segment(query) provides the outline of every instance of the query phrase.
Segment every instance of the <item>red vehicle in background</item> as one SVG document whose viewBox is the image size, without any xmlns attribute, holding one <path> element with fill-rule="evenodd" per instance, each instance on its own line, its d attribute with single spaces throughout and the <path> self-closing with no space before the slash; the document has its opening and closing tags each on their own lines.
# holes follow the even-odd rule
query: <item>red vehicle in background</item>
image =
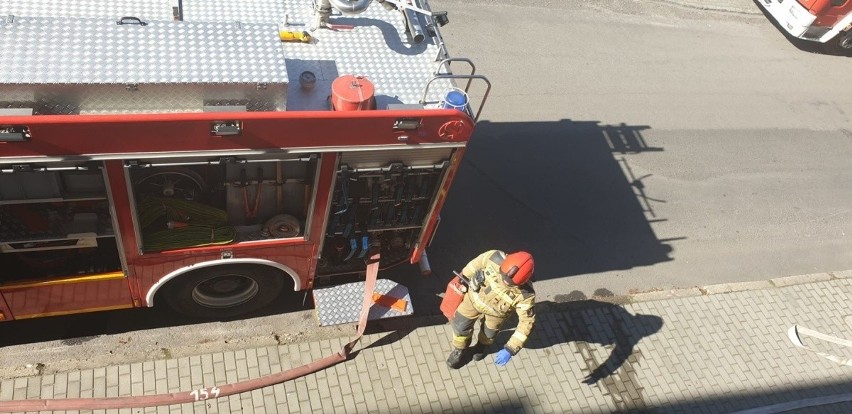
<svg viewBox="0 0 852 414">
<path fill-rule="evenodd" d="M 285 291 L 313 291 L 317 280 L 364 273 L 367 253 L 381 252 L 381 269 L 405 262 L 422 264 L 441 209 L 491 85 L 467 59 L 450 58 L 438 28 L 447 22 L 446 13 L 431 12 L 427 1 L 272 0 L 143 0 L 128 2 L 23 0 L 3 2 L 0 39 L 7 63 L 0 66 L 0 321 L 133 307 L 166 306 L 186 315 L 217 318 L 234 317 L 267 305 Z M 389 283 L 377 285 L 378 292 L 400 299 L 406 296 L 404 287 Z M 478 106 L 467 98 L 471 82 L 482 85 Z M 397 314 L 411 314 L 411 306 L 400 301 L 392 304 Z M 333 308 L 342 301 L 332 294 L 324 302 Z M 450 66 L 462 63 L 465 74 L 452 74 Z M 362 293 L 351 292 L 358 306 Z"/>
<path fill-rule="evenodd" d="M 757 2 L 793 37 L 822 44 L 823 51 L 832 54 L 844 54 L 852 51 L 852 0 L 758 0 Z"/>
</svg>

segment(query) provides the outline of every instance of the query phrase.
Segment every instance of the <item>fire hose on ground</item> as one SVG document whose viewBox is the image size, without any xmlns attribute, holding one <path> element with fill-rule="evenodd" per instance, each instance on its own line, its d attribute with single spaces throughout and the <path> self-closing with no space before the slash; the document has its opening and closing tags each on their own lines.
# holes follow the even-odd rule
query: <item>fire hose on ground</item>
<svg viewBox="0 0 852 414">
<path fill-rule="evenodd" d="M 379 254 L 373 254 L 367 264 L 364 296 L 355 338 L 336 353 L 316 361 L 294 368 L 254 379 L 196 390 L 164 394 L 136 396 L 98 398 L 42 399 L 0 401 L 0 412 L 24 412 L 114 409 L 148 407 L 199 402 L 251 391 L 295 379 L 327 368 L 349 359 L 351 352 L 364 334 L 368 317 L 379 268 Z"/>
</svg>

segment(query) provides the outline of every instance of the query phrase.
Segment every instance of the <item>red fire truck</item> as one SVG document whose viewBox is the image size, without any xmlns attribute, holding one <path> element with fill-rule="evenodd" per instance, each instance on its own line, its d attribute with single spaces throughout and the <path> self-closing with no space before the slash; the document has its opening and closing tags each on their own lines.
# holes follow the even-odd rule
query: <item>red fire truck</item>
<svg viewBox="0 0 852 414">
<path fill-rule="evenodd" d="M 167 306 L 183 314 L 214 318 L 233 317 L 268 305 L 284 291 L 314 291 L 316 281 L 364 272 L 368 255 L 380 251 L 382 269 L 404 262 L 423 263 L 442 206 L 491 85 L 468 59 L 450 57 L 438 29 L 448 22 L 445 12 L 432 12 L 426 0 L 181 0 L 72 1 L 12 0 L 0 5 L 0 48 L 5 52 L 0 75 L 0 321 L 132 307 Z"/>
<path fill-rule="evenodd" d="M 852 0 L 759 0 L 758 2 L 791 36 L 810 41 L 821 43 L 824 51 L 833 54 L 852 52 Z"/>
</svg>

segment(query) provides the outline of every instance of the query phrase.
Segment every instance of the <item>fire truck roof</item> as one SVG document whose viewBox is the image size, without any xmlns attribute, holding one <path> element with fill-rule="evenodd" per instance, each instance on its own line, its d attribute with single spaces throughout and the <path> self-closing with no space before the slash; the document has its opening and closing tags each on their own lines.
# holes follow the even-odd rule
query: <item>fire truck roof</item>
<svg viewBox="0 0 852 414">
<path fill-rule="evenodd" d="M 439 62 L 447 57 L 434 16 L 409 10 L 393 10 L 368 0 L 331 0 L 330 4 L 364 8 L 342 14 L 336 9 L 322 22 L 313 0 L 122 0 L 106 2 L 99 0 L 54 1 L 50 0 L 6 0 L 0 6 L 0 47 L 5 53 L 0 68 L 0 108 L 32 108 L 34 114 L 198 112 L 215 108 L 243 108 L 248 111 L 328 110 L 333 80 L 345 75 L 363 76 L 375 86 L 375 108 L 384 109 L 395 104 L 420 105 L 428 82 L 440 70 L 449 70 Z M 450 79 L 440 79 L 430 85 L 425 102 L 435 104 L 452 85 Z M 410 3 L 419 9 L 428 11 L 428 0 L 418 0 Z M 293 42 L 281 41 L 288 33 L 296 35 Z M 303 32 L 309 33 L 309 41 L 301 42 Z M 317 0 L 317 4 L 329 4 L 329 0 Z"/>
</svg>

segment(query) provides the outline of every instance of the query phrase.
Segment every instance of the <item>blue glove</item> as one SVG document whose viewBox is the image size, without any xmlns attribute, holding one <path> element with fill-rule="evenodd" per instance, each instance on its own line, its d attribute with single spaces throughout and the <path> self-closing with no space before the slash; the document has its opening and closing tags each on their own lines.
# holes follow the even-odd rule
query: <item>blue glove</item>
<svg viewBox="0 0 852 414">
<path fill-rule="evenodd" d="M 512 356 L 512 355 L 506 348 L 502 349 L 496 354 L 495 359 L 495 364 L 498 366 L 504 366 L 508 363 Z"/>
</svg>

